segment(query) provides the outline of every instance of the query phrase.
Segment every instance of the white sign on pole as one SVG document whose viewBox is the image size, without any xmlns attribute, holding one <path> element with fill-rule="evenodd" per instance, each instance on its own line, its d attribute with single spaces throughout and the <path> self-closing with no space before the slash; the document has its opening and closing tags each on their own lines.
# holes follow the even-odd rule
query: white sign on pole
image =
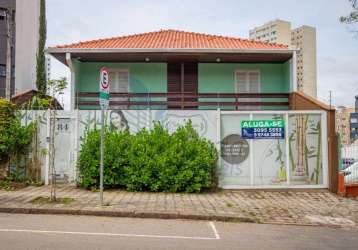
<svg viewBox="0 0 358 250">
<path fill-rule="evenodd" d="M 104 66 L 100 71 L 100 87 L 99 100 L 101 108 L 102 109 L 106 109 L 108 108 L 109 100 L 109 84 L 110 86 L 109 79 L 109 72 Z"/>
</svg>

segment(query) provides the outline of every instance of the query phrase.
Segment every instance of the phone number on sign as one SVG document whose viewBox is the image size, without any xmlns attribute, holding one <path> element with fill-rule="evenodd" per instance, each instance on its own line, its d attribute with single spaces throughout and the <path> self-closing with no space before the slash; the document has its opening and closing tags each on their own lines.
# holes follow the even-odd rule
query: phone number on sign
<svg viewBox="0 0 358 250">
<path fill-rule="evenodd" d="M 254 131 L 252 132 L 257 133 L 281 133 L 282 131 L 282 129 L 280 128 L 254 128 Z"/>
</svg>

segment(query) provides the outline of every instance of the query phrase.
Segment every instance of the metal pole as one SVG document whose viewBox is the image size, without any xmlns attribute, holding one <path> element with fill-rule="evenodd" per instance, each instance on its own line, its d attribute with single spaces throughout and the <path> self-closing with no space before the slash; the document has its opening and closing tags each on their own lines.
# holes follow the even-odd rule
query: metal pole
<svg viewBox="0 0 358 250">
<path fill-rule="evenodd" d="M 103 170 L 104 152 L 104 108 L 101 108 L 101 134 L 100 151 L 100 198 L 101 206 L 103 206 Z"/>
<path fill-rule="evenodd" d="M 332 92 L 330 89 L 329 94 L 329 104 L 331 110 L 332 98 Z"/>
</svg>

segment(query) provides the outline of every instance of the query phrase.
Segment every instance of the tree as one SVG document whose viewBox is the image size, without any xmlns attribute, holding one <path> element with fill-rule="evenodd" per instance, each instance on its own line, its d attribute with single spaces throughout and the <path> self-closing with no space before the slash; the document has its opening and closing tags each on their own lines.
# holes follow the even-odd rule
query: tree
<svg viewBox="0 0 358 250">
<path fill-rule="evenodd" d="M 340 22 L 345 23 L 350 25 L 358 23 L 358 0 L 349 0 L 350 3 L 353 9 L 349 14 L 350 15 L 345 16 L 341 16 L 340 18 Z M 358 30 L 355 30 L 355 32 L 358 32 Z"/>
<path fill-rule="evenodd" d="M 56 110 L 56 102 L 53 100 L 61 94 L 63 94 L 63 92 L 66 88 L 68 83 L 66 77 L 61 78 L 56 80 L 49 80 L 47 86 L 47 91 L 51 97 L 49 100 L 50 123 L 50 135 L 49 158 L 49 166 L 51 178 L 51 183 L 50 181 L 51 189 L 50 199 L 52 202 L 56 201 L 56 181 L 55 158 L 55 126 L 57 113 Z"/>
<path fill-rule="evenodd" d="M 45 55 L 46 33 L 46 4 L 45 0 L 40 0 L 40 7 L 39 28 L 39 36 L 38 47 L 36 64 L 37 62 L 36 69 L 36 84 L 38 91 L 43 95 L 47 94 L 46 93 L 46 80 L 45 59 Z"/>
</svg>

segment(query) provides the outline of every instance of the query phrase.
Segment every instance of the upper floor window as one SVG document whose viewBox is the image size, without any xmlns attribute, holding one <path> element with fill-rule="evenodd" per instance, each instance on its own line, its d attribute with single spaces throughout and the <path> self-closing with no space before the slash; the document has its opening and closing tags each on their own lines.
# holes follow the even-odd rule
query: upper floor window
<svg viewBox="0 0 358 250">
<path fill-rule="evenodd" d="M 6 77 L 6 65 L 1 64 L 0 67 L 0 77 Z"/>
<path fill-rule="evenodd" d="M 127 69 L 109 69 L 110 90 L 110 92 L 127 93 L 129 90 L 129 70 Z"/>
<path fill-rule="evenodd" d="M 235 75 L 235 89 L 237 93 L 259 93 L 260 91 L 260 71 L 256 70 L 236 70 Z"/>
<path fill-rule="evenodd" d="M 235 73 L 235 92 L 238 93 L 260 93 L 261 86 L 260 79 L 260 71 L 258 70 L 236 70 Z M 261 100 L 258 98 L 239 98 L 238 102 L 239 101 L 246 102 L 258 102 Z M 245 110 L 258 109 L 262 108 L 261 107 L 257 106 L 244 106 L 239 109 Z"/>
</svg>

